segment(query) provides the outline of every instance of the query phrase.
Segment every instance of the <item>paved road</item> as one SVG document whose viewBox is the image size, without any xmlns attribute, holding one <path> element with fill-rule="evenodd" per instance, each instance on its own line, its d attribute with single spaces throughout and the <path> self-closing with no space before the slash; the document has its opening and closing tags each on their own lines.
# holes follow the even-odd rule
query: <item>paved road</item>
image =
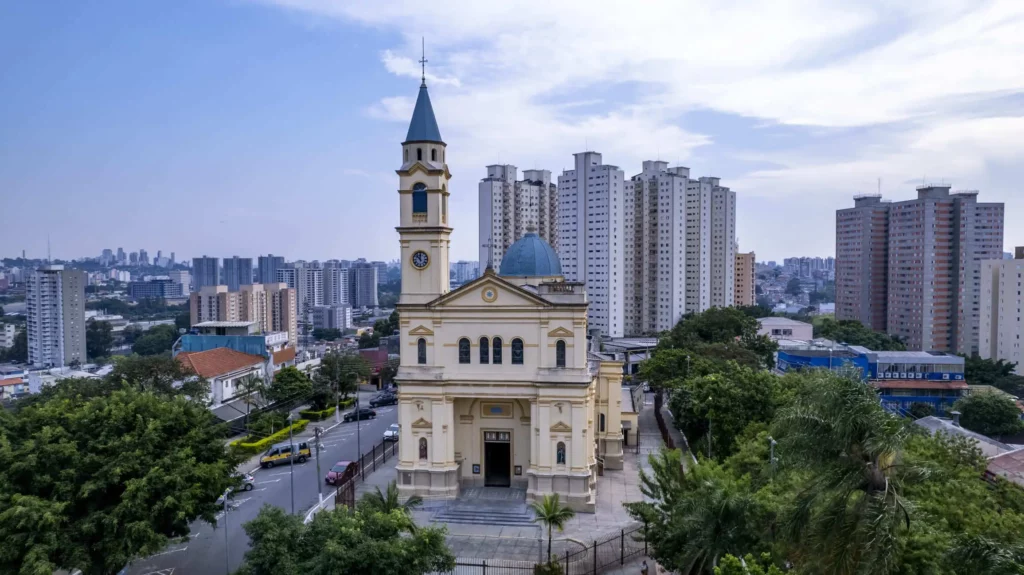
<svg viewBox="0 0 1024 575">
<path fill-rule="evenodd" d="M 271 469 L 258 469 L 254 472 L 255 484 L 253 491 L 237 493 L 227 515 L 227 536 L 230 552 L 225 554 L 225 531 L 222 513 L 217 516 L 218 525 L 214 527 L 204 522 L 196 522 L 192 528 L 192 539 L 186 543 L 169 546 L 163 553 L 134 562 L 127 575 L 220 575 L 237 570 L 249 545 L 249 540 L 241 525 L 255 517 L 262 506 L 268 503 L 291 511 L 291 471 L 294 470 L 295 511 L 302 516 L 318 502 L 318 487 L 323 484 L 325 497 L 329 493 L 333 494 L 333 488 L 323 483 L 323 477 L 332 464 L 340 460 L 352 460 L 357 458 L 357 438 L 356 423 L 343 423 L 328 433 L 322 440 L 324 447 L 320 456 L 321 474 L 317 474 L 315 459 L 290 468 L 282 465 Z M 381 441 L 385 429 L 397 420 L 397 406 L 376 408 L 377 419 L 360 421 L 361 446 L 364 452 Z M 334 421 L 327 421 L 323 425 L 328 428 Z"/>
</svg>

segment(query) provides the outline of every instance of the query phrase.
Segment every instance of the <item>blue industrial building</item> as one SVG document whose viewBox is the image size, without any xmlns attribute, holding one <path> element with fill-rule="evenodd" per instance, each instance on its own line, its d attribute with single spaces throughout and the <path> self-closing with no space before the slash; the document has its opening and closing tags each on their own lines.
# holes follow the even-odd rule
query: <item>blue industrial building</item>
<svg viewBox="0 0 1024 575">
<path fill-rule="evenodd" d="M 860 346 L 837 345 L 832 349 L 811 348 L 807 349 L 785 349 L 778 352 L 776 369 L 781 373 L 794 370 L 814 369 L 818 368 L 857 374 L 864 382 L 878 390 L 883 406 L 896 413 L 906 413 L 914 403 L 928 404 L 941 416 L 959 399 L 967 393 L 968 387 L 964 375 L 964 359 L 958 356 L 937 352 L 875 352 Z"/>
</svg>

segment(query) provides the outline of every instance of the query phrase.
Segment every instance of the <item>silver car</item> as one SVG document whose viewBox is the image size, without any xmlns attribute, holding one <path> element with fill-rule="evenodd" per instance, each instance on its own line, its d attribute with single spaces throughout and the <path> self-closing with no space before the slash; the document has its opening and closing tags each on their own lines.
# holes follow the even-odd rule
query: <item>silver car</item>
<svg viewBox="0 0 1024 575">
<path fill-rule="evenodd" d="M 383 435 L 383 441 L 398 441 L 400 434 L 400 428 L 399 424 L 395 423 L 390 425 Z"/>
</svg>

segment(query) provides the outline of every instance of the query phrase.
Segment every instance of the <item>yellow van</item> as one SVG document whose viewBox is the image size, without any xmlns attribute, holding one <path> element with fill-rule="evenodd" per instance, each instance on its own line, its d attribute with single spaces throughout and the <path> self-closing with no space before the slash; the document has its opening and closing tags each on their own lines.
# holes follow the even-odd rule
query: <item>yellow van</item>
<svg viewBox="0 0 1024 575">
<path fill-rule="evenodd" d="M 264 468 L 271 468 L 278 464 L 285 464 L 293 462 L 303 463 L 311 457 L 311 451 L 308 442 L 302 441 L 295 444 L 287 443 L 277 444 L 268 449 L 260 459 L 260 465 Z"/>
</svg>

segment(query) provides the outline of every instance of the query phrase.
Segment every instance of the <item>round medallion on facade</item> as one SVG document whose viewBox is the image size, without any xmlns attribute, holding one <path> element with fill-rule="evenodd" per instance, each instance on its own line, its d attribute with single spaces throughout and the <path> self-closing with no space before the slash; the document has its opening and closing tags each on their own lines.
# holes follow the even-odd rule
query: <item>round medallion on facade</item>
<svg viewBox="0 0 1024 575">
<path fill-rule="evenodd" d="M 483 289 L 481 296 L 484 301 L 489 303 L 494 302 L 497 298 L 497 294 L 496 290 L 492 287 L 488 287 Z"/>
<path fill-rule="evenodd" d="M 411 262 L 413 266 L 417 269 L 421 270 L 427 268 L 429 265 L 429 257 L 427 253 L 423 251 L 415 251 L 411 257 Z"/>
</svg>

